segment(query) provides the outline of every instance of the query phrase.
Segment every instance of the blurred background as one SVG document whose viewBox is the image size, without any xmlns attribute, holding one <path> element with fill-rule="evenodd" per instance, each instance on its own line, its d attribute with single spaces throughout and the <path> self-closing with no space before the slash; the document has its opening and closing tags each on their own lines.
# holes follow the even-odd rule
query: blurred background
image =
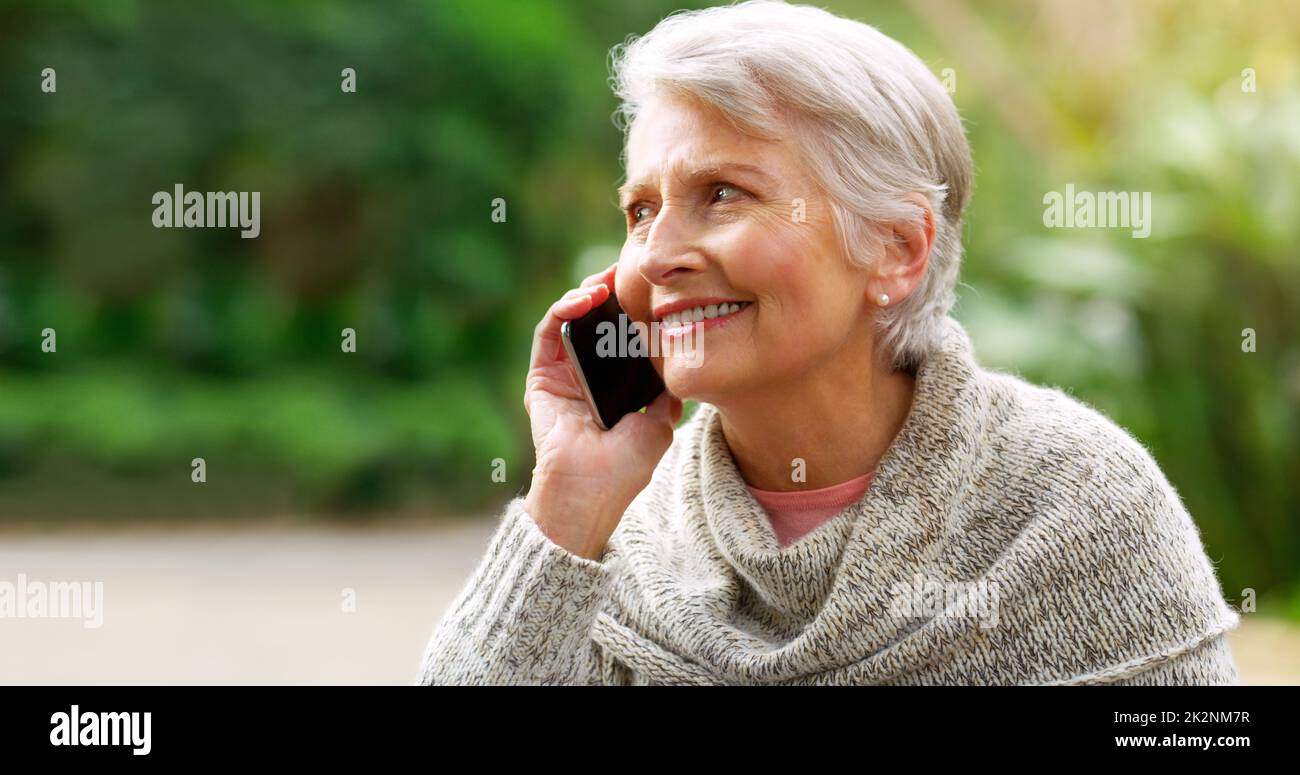
<svg viewBox="0 0 1300 775">
<path fill-rule="evenodd" d="M 608 49 L 687 3 L 559 0 L 177 4 L 171 2 L 0 2 L 0 578 L 105 579 L 105 627 L 90 631 L 73 622 L 0 620 L 0 683 L 409 682 L 430 629 L 481 554 L 504 502 L 524 489 L 533 460 L 521 393 L 532 328 L 554 297 L 616 258 L 625 228 L 616 203 L 621 142 L 607 80 Z M 1213 2 L 844 2 L 817 4 L 874 25 L 915 50 L 949 86 L 968 126 L 977 171 L 957 310 L 985 364 L 1064 389 L 1114 418 L 1150 448 L 1196 520 L 1230 603 L 1255 600 L 1233 642 L 1244 677 L 1253 682 L 1300 682 L 1300 46 L 1300 8 L 1284 0 L 1230 6 Z M 151 196 L 181 183 L 187 191 L 261 191 L 261 237 L 244 240 L 235 229 L 154 229 Z M 1072 184 L 1076 190 L 1153 192 L 1151 237 L 1134 240 L 1129 229 L 1045 229 L 1043 195 Z M 356 70 L 356 93 L 340 90 L 342 68 Z M 191 460 L 204 458 L 207 482 L 191 482 Z M 341 351 L 342 329 L 356 330 L 356 353 Z M 57 352 L 42 351 L 43 328 L 56 329 Z M 43 69 L 55 69 L 57 92 L 41 91 Z M 492 220 L 494 198 L 506 200 L 505 222 Z M 1243 352 L 1243 330 L 1254 331 L 1255 352 Z"/>
</svg>

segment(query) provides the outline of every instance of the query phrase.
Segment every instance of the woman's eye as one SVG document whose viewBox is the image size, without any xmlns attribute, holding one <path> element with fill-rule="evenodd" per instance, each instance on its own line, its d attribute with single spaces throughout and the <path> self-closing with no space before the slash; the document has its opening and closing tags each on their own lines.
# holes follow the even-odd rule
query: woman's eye
<svg viewBox="0 0 1300 775">
<path fill-rule="evenodd" d="M 741 192 L 737 187 L 729 184 L 719 184 L 714 186 L 714 201 L 729 201 L 737 198 Z M 730 195 L 725 196 L 720 200 L 717 197 L 720 192 L 731 192 Z"/>
<path fill-rule="evenodd" d="M 626 211 L 632 224 L 640 223 L 642 219 L 640 216 L 643 211 L 647 211 L 647 216 L 650 209 L 649 205 L 639 204 L 628 207 Z"/>
<path fill-rule="evenodd" d="M 643 203 L 629 206 L 625 209 L 630 226 L 635 227 L 645 222 L 653 213 L 653 208 L 649 205 Z M 710 203 L 731 201 L 740 197 L 744 192 L 737 187 L 730 184 L 717 184 L 712 187 L 713 198 Z"/>
</svg>

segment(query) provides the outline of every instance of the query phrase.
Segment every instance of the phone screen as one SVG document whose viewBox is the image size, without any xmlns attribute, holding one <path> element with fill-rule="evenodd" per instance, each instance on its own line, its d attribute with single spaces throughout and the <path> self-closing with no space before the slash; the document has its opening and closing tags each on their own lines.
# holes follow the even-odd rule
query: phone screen
<svg viewBox="0 0 1300 775">
<path fill-rule="evenodd" d="M 605 302 L 580 318 L 564 322 L 561 331 L 567 352 L 576 370 L 598 425 L 605 430 L 611 428 L 625 415 L 639 410 L 653 401 L 666 388 L 649 357 L 650 347 L 611 293 Z"/>
</svg>

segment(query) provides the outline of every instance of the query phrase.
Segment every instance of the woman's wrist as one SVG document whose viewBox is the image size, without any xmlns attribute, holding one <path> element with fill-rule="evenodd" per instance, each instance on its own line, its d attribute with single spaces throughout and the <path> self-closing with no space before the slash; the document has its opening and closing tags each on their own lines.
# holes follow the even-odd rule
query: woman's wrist
<svg viewBox="0 0 1300 775">
<path fill-rule="evenodd" d="M 598 562 L 603 555 L 610 535 L 622 512 L 611 508 L 594 499 L 590 492 L 580 493 L 559 486 L 546 478 L 535 477 L 525 500 L 524 509 L 548 538 L 554 543 L 574 554 Z"/>
</svg>

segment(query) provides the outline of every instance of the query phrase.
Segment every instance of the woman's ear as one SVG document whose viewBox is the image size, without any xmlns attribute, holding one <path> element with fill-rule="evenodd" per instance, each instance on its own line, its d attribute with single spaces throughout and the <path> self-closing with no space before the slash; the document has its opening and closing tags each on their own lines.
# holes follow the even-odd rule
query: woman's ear
<svg viewBox="0 0 1300 775">
<path fill-rule="evenodd" d="M 906 200 L 916 205 L 922 212 L 923 216 L 921 220 L 898 221 L 883 225 L 883 253 L 877 265 L 871 290 L 873 303 L 883 306 L 890 306 L 907 297 L 919 285 L 925 274 L 935 235 L 933 212 L 927 199 L 919 193 L 908 194 Z"/>
</svg>

